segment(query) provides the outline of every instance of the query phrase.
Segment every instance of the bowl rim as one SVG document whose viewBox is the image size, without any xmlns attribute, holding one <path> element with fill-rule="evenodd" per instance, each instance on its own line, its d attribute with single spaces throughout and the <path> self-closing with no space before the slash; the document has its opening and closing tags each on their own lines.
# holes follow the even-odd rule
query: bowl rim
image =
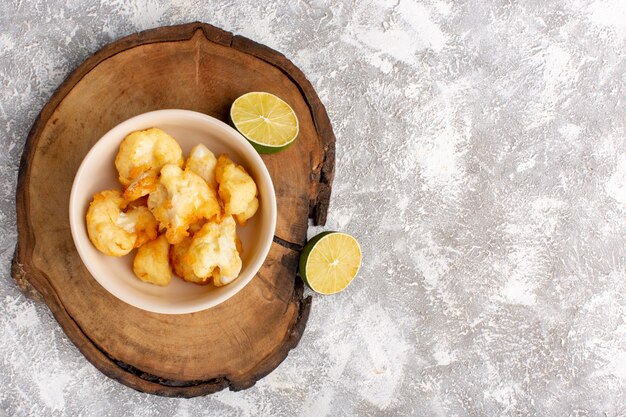
<svg viewBox="0 0 626 417">
<path fill-rule="evenodd" d="M 271 176 L 262 158 L 250 143 L 236 130 L 222 121 L 206 114 L 190 110 L 178 109 L 163 109 L 147 112 L 134 116 L 121 122 L 109 130 L 96 141 L 85 155 L 75 175 L 71 190 L 69 202 L 69 221 L 73 241 L 81 260 L 93 278 L 106 290 L 124 303 L 143 310 L 155 313 L 172 315 L 179 314 L 187 314 L 202 311 L 218 305 L 232 297 L 244 288 L 258 272 L 269 254 L 275 233 L 277 220 L 277 207 L 275 191 Z M 192 119 L 223 131 L 241 143 L 248 152 L 255 164 L 259 166 L 262 181 L 266 183 L 270 192 L 268 196 L 262 197 L 269 200 L 270 214 L 269 219 L 271 232 L 260 245 L 260 249 L 250 266 L 248 275 L 239 277 L 234 283 L 228 286 L 231 290 L 214 298 L 196 301 L 188 305 L 165 304 L 157 308 L 151 303 L 144 300 L 130 300 L 123 291 L 119 291 L 108 284 L 107 280 L 99 278 L 100 271 L 90 261 L 83 246 L 85 242 L 92 244 L 87 235 L 81 237 L 73 220 L 81 202 L 78 201 L 78 185 L 87 168 L 86 162 L 92 154 L 96 154 L 101 147 L 113 138 L 120 136 L 124 137 L 133 131 L 129 126 L 143 119 L 158 116 L 169 119 Z"/>
</svg>

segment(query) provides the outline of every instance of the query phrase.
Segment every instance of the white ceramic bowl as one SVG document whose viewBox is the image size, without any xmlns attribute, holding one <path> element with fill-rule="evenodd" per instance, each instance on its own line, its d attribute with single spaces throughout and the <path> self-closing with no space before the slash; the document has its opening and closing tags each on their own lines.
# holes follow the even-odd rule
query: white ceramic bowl
<svg viewBox="0 0 626 417">
<path fill-rule="evenodd" d="M 251 145 L 236 131 L 226 124 L 208 115 L 186 110 L 159 110 L 138 115 L 118 125 L 105 134 L 90 150 L 79 167 L 74 180 L 70 197 L 69 212 L 72 236 L 80 257 L 94 278 L 107 290 L 122 301 L 139 308 L 153 312 L 167 314 L 180 314 L 196 312 L 212 307 L 234 296 L 251 280 L 261 267 L 270 249 L 276 227 L 276 198 L 271 178 L 263 161 Z M 145 129 L 157 126 L 177 139 L 186 157 L 193 146 L 202 143 L 216 155 L 227 153 L 233 161 L 244 166 L 258 185 L 260 205 L 256 215 L 243 227 L 238 227 L 238 234 L 243 244 L 244 252 L 242 257 L 243 265 L 240 275 L 234 282 L 223 287 L 199 286 L 174 277 L 168 287 L 160 287 L 145 283 L 136 278 L 132 270 L 132 263 L 136 250 L 123 257 L 112 257 L 99 252 L 88 239 L 85 217 L 88 206 L 96 192 L 109 189 L 121 189 L 114 163 L 119 146 L 124 137 L 133 131 Z"/>
</svg>

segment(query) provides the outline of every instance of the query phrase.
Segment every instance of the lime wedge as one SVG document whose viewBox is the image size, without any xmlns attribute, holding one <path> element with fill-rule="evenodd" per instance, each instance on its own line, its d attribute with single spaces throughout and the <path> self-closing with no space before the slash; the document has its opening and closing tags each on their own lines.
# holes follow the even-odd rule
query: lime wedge
<svg viewBox="0 0 626 417">
<path fill-rule="evenodd" d="M 334 294 L 343 290 L 350 284 L 357 274 L 361 264 L 362 254 L 358 243 L 355 238 L 347 234 L 338 232 L 325 232 L 316 236 L 307 243 L 300 256 L 299 267 L 300 274 L 309 287 L 314 291 L 321 294 Z"/>
<path fill-rule="evenodd" d="M 230 110 L 230 117 L 234 126 L 252 145 L 259 153 L 270 154 L 278 152 L 288 147 L 296 140 L 299 130 L 299 123 L 294 111 L 286 102 L 274 95 L 264 92 L 251 92 L 241 96 L 234 101 Z"/>
</svg>

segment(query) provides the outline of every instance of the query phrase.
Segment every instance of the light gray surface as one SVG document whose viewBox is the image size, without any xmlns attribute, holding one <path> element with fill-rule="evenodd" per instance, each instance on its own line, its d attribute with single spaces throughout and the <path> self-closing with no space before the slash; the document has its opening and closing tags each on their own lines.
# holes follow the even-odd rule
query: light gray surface
<svg viewBox="0 0 626 417">
<path fill-rule="evenodd" d="M 555 2 L 466 1 L 459 4 L 405 0 L 361 2 L 302 1 L 276 2 L 135 1 L 34 1 L 12 0 L 0 2 L 0 267 L 0 408 L 7 415 L 217 416 L 466 415 L 528 415 L 625 416 L 626 410 L 626 6 L 624 0 Z M 68 73 L 89 55 L 113 39 L 142 29 L 200 19 L 266 44 L 284 53 L 307 74 L 327 108 L 337 136 L 337 171 L 327 228 L 347 231 L 360 239 L 365 257 L 360 276 L 343 295 L 315 298 L 307 329 L 298 347 L 276 371 L 245 392 L 226 392 L 191 400 L 169 399 L 140 394 L 104 377 L 78 353 L 43 305 L 24 299 L 10 278 L 9 265 L 16 239 L 14 201 L 18 164 L 26 135 L 39 110 Z"/>
</svg>

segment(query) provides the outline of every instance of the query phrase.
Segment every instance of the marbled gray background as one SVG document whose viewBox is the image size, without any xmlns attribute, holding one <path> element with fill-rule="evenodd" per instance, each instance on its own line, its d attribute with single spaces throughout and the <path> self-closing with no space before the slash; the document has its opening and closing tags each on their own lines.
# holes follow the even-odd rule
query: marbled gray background
<svg viewBox="0 0 626 417">
<path fill-rule="evenodd" d="M 626 416 L 626 0 L 457 2 L 400 0 L 350 1 L 246 1 L 3 0 L 0 11 L 0 365 L 0 415 L 222 416 L 465 415 Z M 245 392 L 225 392 L 193 400 L 169 399 L 140 394 L 108 379 L 91 366 L 66 338 L 45 306 L 24 299 L 10 278 L 9 265 L 16 239 L 14 197 L 19 160 L 28 130 L 43 104 L 72 69 L 106 43 L 137 30 L 200 19 L 268 45 L 282 52 L 306 73 L 327 107 L 337 135 L 337 171 L 327 228 L 347 231 L 359 238 L 366 258 L 359 277 L 345 293 L 330 297 L 316 296 L 308 326 L 299 346 L 276 371 Z"/>
</svg>

